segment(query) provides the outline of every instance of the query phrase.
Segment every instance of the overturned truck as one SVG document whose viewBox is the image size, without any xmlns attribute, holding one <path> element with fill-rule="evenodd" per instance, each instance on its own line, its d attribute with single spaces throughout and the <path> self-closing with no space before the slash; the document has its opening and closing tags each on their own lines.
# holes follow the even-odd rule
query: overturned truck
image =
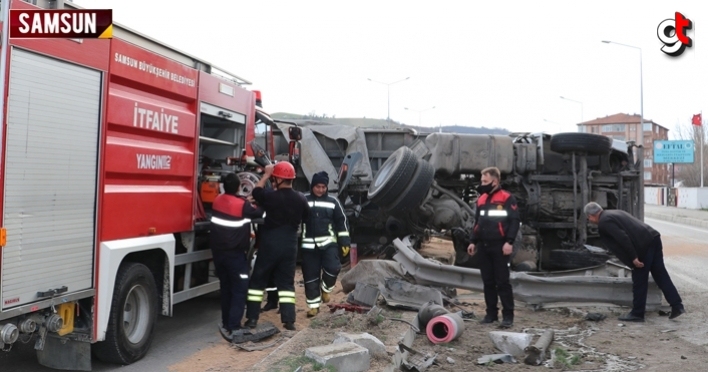
<svg viewBox="0 0 708 372">
<path fill-rule="evenodd" d="M 481 135 L 446 133 L 418 133 L 414 130 L 370 129 L 313 122 L 275 122 L 264 144 L 268 152 L 287 158 L 298 165 L 298 177 L 294 187 L 305 191 L 312 174 L 325 169 L 330 175 L 329 191 L 338 194 L 349 220 L 352 239 L 361 253 L 391 256 L 394 252 L 392 240 L 409 235 L 421 237 L 440 236 L 452 240 L 456 252 L 455 265 L 475 268 L 476 258 L 467 256 L 468 234 L 474 223 L 474 210 L 481 170 L 490 166 L 497 166 L 502 172 L 502 187 L 511 192 L 518 201 L 522 223 L 512 256 L 512 269 L 516 271 L 560 271 L 600 265 L 613 258 L 602 247 L 596 227 L 588 224 L 581 208 L 588 202 L 595 201 L 608 209 L 622 209 L 643 220 L 643 201 L 642 146 L 588 133 Z M 301 138 L 288 138 L 290 126 L 300 126 Z"/>
</svg>

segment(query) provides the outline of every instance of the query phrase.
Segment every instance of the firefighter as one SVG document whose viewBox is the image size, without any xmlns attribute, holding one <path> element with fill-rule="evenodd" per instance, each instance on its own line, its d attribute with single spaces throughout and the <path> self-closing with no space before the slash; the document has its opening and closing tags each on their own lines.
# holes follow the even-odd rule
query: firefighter
<svg viewBox="0 0 708 372">
<path fill-rule="evenodd" d="M 267 299 L 266 305 L 260 310 L 263 312 L 269 311 L 278 308 L 278 296 L 277 289 L 274 283 L 274 278 L 272 275 L 268 282 L 268 285 L 266 289 L 267 295 L 266 297 Z M 260 232 L 256 231 L 256 247 L 260 247 Z M 253 269 L 257 256 L 257 251 L 253 257 L 251 261 L 251 266 Z M 250 197 L 249 197 L 251 201 L 255 201 Z"/>
<path fill-rule="evenodd" d="M 252 197 L 265 212 L 265 222 L 260 228 L 260 246 L 248 288 L 247 321 L 244 325 L 250 328 L 256 328 L 261 310 L 261 305 L 270 277 L 274 275 L 274 283 L 277 288 L 280 307 L 281 320 L 286 330 L 295 330 L 296 313 L 295 308 L 295 294 L 294 279 L 296 266 L 298 230 L 303 220 L 307 218 L 309 208 L 305 196 L 301 193 L 292 189 L 292 182 L 296 176 L 294 166 L 288 162 L 280 162 L 274 165 L 266 166 L 263 176 L 252 191 Z M 271 175 L 274 179 L 273 183 L 275 189 L 264 189 L 265 184 Z"/>
<path fill-rule="evenodd" d="M 330 296 L 341 268 L 341 262 L 339 256 L 340 246 L 343 257 L 349 254 L 350 239 L 347 227 L 346 217 L 339 201 L 335 198 L 327 194 L 329 179 L 327 173 L 323 171 L 313 175 L 311 183 L 311 193 L 306 195 L 310 211 L 309 216 L 305 223 L 302 235 L 302 267 L 308 311 L 306 316 L 313 317 L 318 313 L 321 302 L 326 303 L 330 301 Z"/>
<path fill-rule="evenodd" d="M 225 176 L 223 184 L 224 193 L 217 196 L 212 205 L 212 215 L 210 221 L 210 247 L 212 251 L 216 273 L 220 282 L 221 311 L 222 321 L 219 329 L 222 335 L 226 340 L 231 341 L 231 332 L 241 328 L 241 320 L 243 316 L 249 279 L 250 266 L 246 255 L 250 246 L 251 220 L 262 216 L 264 210 L 254 207 L 245 199 L 237 195 L 240 187 L 240 180 L 236 174 L 230 173 Z"/>
<path fill-rule="evenodd" d="M 520 227 L 520 218 L 517 203 L 513 195 L 500 187 L 500 170 L 494 166 L 481 170 L 481 183 L 477 190 L 480 194 L 476 204 L 475 223 L 470 237 L 471 242 L 468 247 L 468 255 L 479 255 L 479 265 L 483 283 L 486 308 L 486 315 L 479 323 L 488 324 L 498 320 L 498 297 L 501 301 L 503 318 L 500 327 L 507 328 L 513 326 L 514 312 L 514 302 L 511 284 L 509 280 L 510 274 L 509 268 L 513 245 Z"/>
</svg>

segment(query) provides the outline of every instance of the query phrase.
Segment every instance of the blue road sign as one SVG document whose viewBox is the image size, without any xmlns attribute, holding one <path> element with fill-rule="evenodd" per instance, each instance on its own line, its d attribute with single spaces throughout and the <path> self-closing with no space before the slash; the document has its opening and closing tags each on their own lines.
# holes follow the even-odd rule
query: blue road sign
<svg viewBox="0 0 708 372">
<path fill-rule="evenodd" d="M 654 163 L 672 163 L 676 164 L 683 163 L 694 163 L 694 153 L 695 147 L 693 141 L 689 140 L 675 140 L 673 141 L 654 141 L 653 151 L 654 157 Z"/>
</svg>

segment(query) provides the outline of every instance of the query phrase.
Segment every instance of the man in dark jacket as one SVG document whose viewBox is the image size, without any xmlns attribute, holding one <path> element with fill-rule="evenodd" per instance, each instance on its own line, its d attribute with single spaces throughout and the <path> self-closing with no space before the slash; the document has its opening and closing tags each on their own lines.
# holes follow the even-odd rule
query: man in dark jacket
<svg viewBox="0 0 708 372">
<path fill-rule="evenodd" d="M 480 195 L 476 202 L 475 223 L 469 238 L 471 242 L 468 247 L 468 255 L 478 254 L 480 270 L 484 286 L 484 292 L 486 307 L 486 315 L 479 323 L 488 324 L 498 320 L 498 297 L 501 301 L 503 318 L 500 327 L 507 328 L 513 326 L 514 312 L 514 302 L 512 288 L 509 280 L 510 274 L 509 270 L 510 258 L 513 251 L 513 245 L 520 227 L 520 218 L 517 203 L 513 195 L 500 187 L 500 170 L 494 166 L 481 170 L 481 184 L 477 189 Z"/>
<path fill-rule="evenodd" d="M 306 297 L 308 308 L 307 317 L 313 317 L 318 313 L 321 302 L 327 303 L 330 299 L 330 294 L 334 287 L 338 275 L 341 269 L 341 262 L 339 256 L 340 246 L 343 257 L 349 254 L 350 239 L 347 224 L 346 217 L 338 199 L 327 194 L 329 178 L 326 172 L 322 171 L 313 175 L 311 183 L 311 193 L 306 195 L 310 211 L 302 233 L 302 266 Z"/>
<path fill-rule="evenodd" d="M 623 210 L 604 210 L 597 202 L 590 202 L 583 208 L 589 222 L 598 225 L 600 236 L 606 248 L 613 252 L 620 261 L 632 269 L 633 293 L 633 309 L 628 313 L 618 318 L 623 321 L 629 321 L 644 322 L 649 272 L 663 293 L 672 310 L 669 319 L 674 319 L 685 312 L 682 300 L 665 267 L 663 257 L 663 248 L 660 233 L 648 225 Z"/>
<path fill-rule="evenodd" d="M 232 332 L 241 328 L 241 320 L 243 316 L 249 279 L 250 266 L 247 260 L 247 253 L 250 247 L 251 219 L 260 218 L 264 211 L 253 206 L 245 199 L 237 195 L 241 181 L 236 174 L 230 173 L 225 176 L 223 184 L 225 193 L 218 195 L 213 202 L 210 231 L 210 245 L 213 255 L 213 260 L 220 283 L 220 288 L 222 319 L 220 330 L 222 337 L 230 341 Z"/>
<path fill-rule="evenodd" d="M 296 176 L 294 166 L 286 161 L 266 166 L 263 176 L 252 191 L 251 195 L 258 205 L 264 209 L 265 213 L 264 225 L 259 228 L 259 248 L 248 289 L 247 320 L 245 325 L 250 328 L 256 328 L 261 310 L 261 305 L 269 279 L 273 276 L 279 299 L 281 320 L 285 329 L 295 330 L 296 313 L 295 308 L 295 292 L 294 279 L 296 267 L 298 231 L 303 220 L 307 219 L 309 207 L 303 194 L 292 189 L 292 181 Z M 266 181 L 273 175 L 275 190 L 264 188 Z"/>
</svg>

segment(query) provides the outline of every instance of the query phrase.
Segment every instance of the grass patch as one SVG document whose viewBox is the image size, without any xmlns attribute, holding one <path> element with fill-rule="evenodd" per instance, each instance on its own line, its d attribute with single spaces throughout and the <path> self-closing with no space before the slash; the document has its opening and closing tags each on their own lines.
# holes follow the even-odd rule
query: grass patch
<svg viewBox="0 0 708 372">
<path fill-rule="evenodd" d="M 555 348 L 554 350 L 555 356 L 555 360 L 556 364 L 560 367 L 567 367 L 565 368 L 571 367 L 574 365 L 580 364 L 581 359 L 579 355 L 570 353 L 566 350 L 562 348 Z"/>
<path fill-rule="evenodd" d="M 321 318 L 316 318 L 313 318 L 310 323 L 310 328 L 321 328 L 325 327 L 325 323 L 323 319 Z"/>
<path fill-rule="evenodd" d="M 333 366 L 327 366 L 317 363 L 313 360 L 303 355 L 299 356 L 293 356 L 286 358 L 281 361 L 275 366 L 278 372 L 292 372 L 300 368 L 311 367 L 312 371 L 317 371 L 336 372 L 336 368 Z"/>
<path fill-rule="evenodd" d="M 346 316 L 339 316 L 332 319 L 331 325 L 332 323 L 332 328 L 338 328 L 343 327 L 350 323 L 350 318 Z"/>
</svg>

